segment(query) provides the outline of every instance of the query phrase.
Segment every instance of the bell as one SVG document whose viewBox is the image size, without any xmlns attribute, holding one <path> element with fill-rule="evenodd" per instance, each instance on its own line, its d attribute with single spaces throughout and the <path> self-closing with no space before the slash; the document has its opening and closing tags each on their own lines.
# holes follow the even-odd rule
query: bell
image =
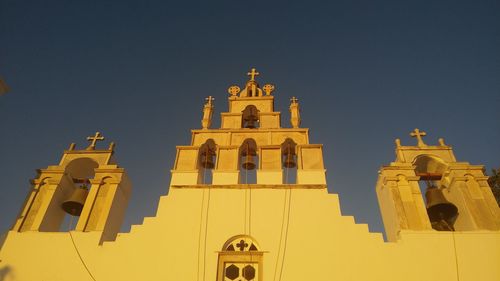
<svg viewBox="0 0 500 281">
<path fill-rule="evenodd" d="M 256 128 L 256 120 L 253 116 L 249 116 L 249 118 L 245 120 L 245 124 L 244 128 L 249 128 L 251 129 Z"/>
<path fill-rule="evenodd" d="M 201 166 L 205 169 L 213 169 L 215 166 L 213 160 L 213 156 L 210 154 L 206 155 L 208 154 L 204 153 L 201 156 Z"/>
<path fill-rule="evenodd" d="M 243 168 L 247 170 L 251 170 L 255 169 L 256 166 L 253 158 L 253 154 L 251 153 L 247 153 L 246 156 L 245 161 L 242 165 Z"/>
<path fill-rule="evenodd" d="M 86 199 L 88 194 L 88 190 L 85 188 L 77 188 L 73 193 L 70 198 L 62 203 L 62 209 L 67 213 L 74 216 L 80 216 L 81 213 Z"/>
<path fill-rule="evenodd" d="M 426 207 L 427 211 L 432 227 L 437 230 L 442 231 L 455 231 L 453 226 L 458 215 L 458 208 L 453 204 L 447 200 L 441 190 L 435 186 L 429 186 L 426 191 L 425 195 L 427 203 Z"/>
<path fill-rule="evenodd" d="M 287 153 L 286 156 L 284 163 L 284 166 L 287 168 L 292 168 L 296 167 L 296 163 L 294 157 L 292 153 Z"/>
</svg>

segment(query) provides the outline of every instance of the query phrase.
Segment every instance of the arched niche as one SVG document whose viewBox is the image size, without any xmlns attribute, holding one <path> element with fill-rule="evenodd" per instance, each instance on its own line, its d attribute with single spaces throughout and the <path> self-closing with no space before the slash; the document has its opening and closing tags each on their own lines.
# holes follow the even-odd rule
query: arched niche
<svg viewBox="0 0 500 281">
<path fill-rule="evenodd" d="M 199 147 L 198 159 L 197 163 L 198 163 L 199 174 L 199 178 L 202 184 L 207 184 L 212 183 L 212 175 L 211 170 L 213 170 L 215 166 L 216 160 L 217 147 L 215 142 L 213 139 L 209 139 Z"/>
<path fill-rule="evenodd" d="M 454 225 L 459 215 L 457 207 L 453 200 L 449 201 L 446 195 L 445 188 L 441 182 L 442 175 L 447 170 L 448 166 L 443 160 L 438 157 L 431 155 L 418 155 L 412 162 L 415 168 L 415 173 L 420 179 L 418 184 L 423 197 L 429 221 L 433 229 L 440 231 L 455 231 Z M 410 184 L 405 181 L 401 181 L 400 186 L 406 186 Z"/>
<path fill-rule="evenodd" d="M 257 144 L 255 140 L 250 138 L 251 139 L 245 139 L 239 149 L 239 162 L 238 166 L 240 170 L 240 183 L 256 183 L 256 167 L 258 167 L 259 160 L 257 151 Z"/>
<path fill-rule="evenodd" d="M 95 174 L 95 170 L 100 165 L 92 159 L 84 157 L 75 159 L 68 163 L 65 168 L 65 172 L 68 176 L 72 184 L 63 181 L 59 186 L 63 195 L 59 204 L 63 210 L 64 216 L 59 227 L 59 231 L 68 231 L 73 230 L 76 226 L 77 218 L 75 221 L 75 217 L 79 217 L 88 196 L 90 185 L 90 180 L 94 178 Z"/>
<path fill-rule="evenodd" d="M 251 129 L 260 127 L 259 112 L 255 105 L 248 105 L 242 112 L 242 123 L 241 127 L 244 128 L 249 128 Z"/>
<path fill-rule="evenodd" d="M 297 155 L 296 148 L 297 144 L 290 138 L 286 138 L 282 144 L 281 143 L 282 166 L 284 170 L 284 174 L 283 175 L 284 179 L 284 183 L 296 183 L 297 169 Z"/>
</svg>

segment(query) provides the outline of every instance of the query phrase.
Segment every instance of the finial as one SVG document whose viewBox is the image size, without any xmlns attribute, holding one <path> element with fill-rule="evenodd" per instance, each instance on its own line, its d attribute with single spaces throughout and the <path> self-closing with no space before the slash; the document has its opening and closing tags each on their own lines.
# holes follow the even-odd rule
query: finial
<svg viewBox="0 0 500 281">
<path fill-rule="evenodd" d="M 74 150 L 76 145 L 74 144 L 76 143 L 71 143 L 68 149 L 70 151 Z"/>
<path fill-rule="evenodd" d="M 255 76 L 261 75 L 260 74 L 258 71 L 257 73 L 255 68 L 252 68 L 250 73 L 249 71 L 247 74 L 249 77 L 250 75 L 250 80 L 248 81 L 255 81 Z"/>
<path fill-rule="evenodd" d="M 112 141 L 109 145 L 108 150 L 113 151 L 115 147 L 115 143 L 113 142 Z"/>
<path fill-rule="evenodd" d="M 444 141 L 444 138 L 439 138 L 438 141 L 440 146 L 447 146 Z"/>
<path fill-rule="evenodd" d="M 203 108 L 203 117 L 201 122 L 202 126 L 203 129 L 207 129 L 210 127 L 212 118 L 213 108 L 213 103 L 211 103 L 215 100 L 212 96 L 208 96 L 205 100 L 206 102 Z"/>
<path fill-rule="evenodd" d="M 205 98 L 206 103 L 207 102 L 206 104 L 208 105 L 212 105 L 212 101 L 216 100 L 215 99 L 215 98 L 211 96 L 207 96 L 209 97 Z"/>
<path fill-rule="evenodd" d="M 236 86 L 232 86 L 228 88 L 228 93 L 232 95 L 230 96 L 235 96 L 241 91 L 240 87 Z"/>
<path fill-rule="evenodd" d="M 299 128 L 301 122 L 300 111 L 298 101 L 299 100 L 295 97 L 293 97 L 290 99 L 291 103 L 289 107 L 290 113 L 290 121 L 293 128 Z"/>
<path fill-rule="evenodd" d="M 395 142 L 397 148 L 401 147 L 401 142 L 399 138 L 397 138 L 396 137 Z"/>
<path fill-rule="evenodd" d="M 96 142 L 104 140 L 104 137 L 99 133 L 101 132 L 96 132 L 94 136 L 92 137 L 87 137 L 87 140 L 91 142 L 91 144 L 85 149 L 88 150 L 94 150 L 96 146 Z"/>
<path fill-rule="evenodd" d="M 417 146 L 421 147 L 425 147 L 427 145 L 423 142 L 422 137 L 422 136 L 426 136 L 426 132 L 422 132 L 417 128 L 415 128 L 413 132 L 410 133 L 410 136 L 418 138 L 417 139 Z"/>
<path fill-rule="evenodd" d="M 275 86 L 271 84 L 267 84 L 265 85 L 264 85 L 262 89 L 263 89 L 267 96 L 271 95 L 272 91 L 273 92 L 275 88 Z"/>
</svg>

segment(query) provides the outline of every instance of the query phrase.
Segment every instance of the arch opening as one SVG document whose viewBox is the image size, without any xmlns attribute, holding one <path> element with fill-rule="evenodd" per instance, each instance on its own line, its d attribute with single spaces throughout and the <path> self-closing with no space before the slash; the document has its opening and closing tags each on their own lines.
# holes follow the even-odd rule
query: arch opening
<svg viewBox="0 0 500 281">
<path fill-rule="evenodd" d="M 256 168 L 259 164 L 259 159 L 257 151 L 257 145 L 254 139 L 246 139 L 240 147 L 239 155 L 239 159 L 240 165 L 239 163 L 240 173 L 240 183 L 251 184 L 255 184 L 257 180 Z"/>
<path fill-rule="evenodd" d="M 447 170 L 448 166 L 445 162 L 436 156 L 428 155 L 419 155 L 414 159 L 413 164 L 415 168 L 415 174 L 420 177 L 418 184 L 422 194 L 425 194 L 423 198 L 426 208 L 428 217 L 430 221 L 432 228 L 439 231 L 455 231 L 454 225 L 458 215 L 458 208 L 452 202 L 448 201 L 443 192 L 444 187 L 441 182 L 442 175 Z"/>
<path fill-rule="evenodd" d="M 215 141 L 212 139 L 208 139 L 205 143 L 201 145 L 199 150 L 198 157 L 198 167 L 200 175 L 200 180 L 202 184 L 212 184 L 212 172 L 215 167 L 216 159 L 216 151 L 217 149 Z"/>
<path fill-rule="evenodd" d="M 61 187 L 64 195 L 64 199 L 61 204 L 61 208 L 64 214 L 59 227 L 59 231 L 68 231 L 75 230 L 77 219 L 80 216 L 86 201 L 89 191 L 91 185 L 90 180 L 94 178 L 95 174 L 95 170 L 100 165 L 92 159 L 88 158 L 79 158 L 72 161 L 66 166 L 65 171 L 69 178 L 72 184 L 70 185 L 62 185 Z"/>
<path fill-rule="evenodd" d="M 296 148 L 297 144 L 290 138 L 287 138 L 281 145 L 282 162 L 282 166 L 284 170 L 284 174 L 283 176 L 285 184 L 296 183 L 297 171 L 297 157 Z"/>
<path fill-rule="evenodd" d="M 242 128 L 247 128 L 252 129 L 260 127 L 260 122 L 259 118 L 258 109 L 253 105 L 248 105 L 242 112 Z"/>
</svg>

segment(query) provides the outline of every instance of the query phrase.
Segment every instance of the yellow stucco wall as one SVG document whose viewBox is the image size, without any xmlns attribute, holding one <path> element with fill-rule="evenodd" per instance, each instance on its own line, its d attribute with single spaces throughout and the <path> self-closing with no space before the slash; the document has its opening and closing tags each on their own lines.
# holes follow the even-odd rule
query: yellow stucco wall
<svg viewBox="0 0 500 281">
<path fill-rule="evenodd" d="M 417 280 L 500 281 L 500 231 L 443 232 L 433 231 L 403 231 L 397 243 L 384 242 L 381 233 L 370 233 L 366 224 L 355 224 L 354 218 L 340 215 L 339 201 L 337 194 L 328 194 L 324 188 L 309 189 L 261 188 L 248 189 L 236 188 L 171 188 L 169 195 L 161 197 L 156 217 L 146 218 L 143 225 L 133 226 L 130 233 L 120 233 L 115 241 L 99 245 L 100 232 L 9 232 L 0 252 L 0 272 L 5 275 L 3 280 L 40 281 L 92 280 L 85 266 L 96 280 L 216 280 L 218 252 L 226 241 L 234 235 L 247 234 L 253 237 L 264 251 L 263 266 L 263 280 L 278 280 L 281 271 L 281 280 Z"/>
</svg>

